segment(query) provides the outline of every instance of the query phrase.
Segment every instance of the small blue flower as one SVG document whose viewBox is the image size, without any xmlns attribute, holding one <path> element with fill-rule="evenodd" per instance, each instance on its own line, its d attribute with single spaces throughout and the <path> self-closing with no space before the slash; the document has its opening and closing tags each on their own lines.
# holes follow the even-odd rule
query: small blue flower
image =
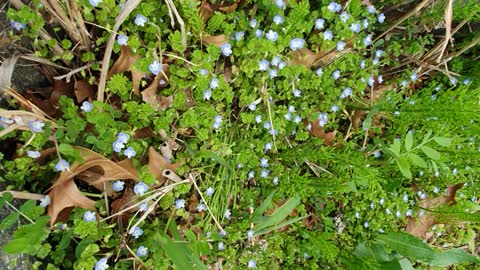
<svg viewBox="0 0 480 270">
<path fill-rule="evenodd" d="M 297 89 L 294 89 L 293 92 L 294 97 L 300 97 L 302 93 L 301 90 Z"/>
<path fill-rule="evenodd" d="M 148 202 L 145 202 L 141 203 L 138 207 L 138 211 L 143 212 L 145 212 L 148 208 L 149 207 Z"/>
<path fill-rule="evenodd" d="M 121 142 L 117 140 L 118 141 L 116 141 L 112 143 L 112 147 L 114 151 L 114 152 L 119 153 L 120 153 L 125 146 L 124 143 Z"/>
<path fill-rule="evenodd" d="M 375 79 L 371 76 L 370 76 L 367 81 L 368 85 L 371 87 L 373 87 L 375 82 Z"/>
<path fill-rule="evenodd" d="M 90 112 L 93 108 L 93 104 L 87 101 L 83 101 L 82 106 L 81 105 L 80 109 L 85 112 Z"/>
<path fill-rule="evenodd" d="M 250 103 L 248 106 L 248 107 L 251 111 L 255 111 L 256 109 L 257 108 L 255 103 Z"/>
<path fill-rule="evenodd" d="M 418 75 L 415 73 L 414 73 L 410 75 L 410 78 L 412 82 L 414 82 L 418 79 Z"/>
<path fill-rule="evenodd" d="M 342 8 L 342 5 L 335 2 L 331 2 L 327 7 L 328 10 L 335 13 L 338 12 L 340 12 Z"/>
<path fill-rule="evenodd" d="M 95 212 L 90 211 L 86 211 L 83 216 L 83 220 L 86 222 L 92 222 L 96 220 L 96 216 Z"/>
<path fill-rule="evenodd" d="M 284 115 L 284 116 L 287 121 L 291 121 L 292 119 L 292 115 L 290 112 Z"/>
<path fill-rule="evenodd" d="M 210 100 L 210 99 L 212 96 L 212 91 L 210 89 L 206 89 L 203 93 L 203 99 L 206 100 Z"/>
<path fill-rule="evenodd" d="M 219 80 L 217 78 L 213 78 L 210 82 L 210 88 L 212 89 L 216 89 L 219 85 Z"/>
<path fill-rule="evenodd" d="M 215 129 L 219 129 L 221 127 L 222 121 L 222 116 L 218 115 L 216 116 L 215 116 L 213 125 L 211 126 Z"/>
<path fill-rule="evenodd" d="M 325 32 L 324 30 L 323 36 L 324 40 L 332 40 L 333 38 L 333 32 L 330 30 L 326 30 Z"/>
<path fill-rule="evenodd" d="M 470 84 L 471 83 L 471 79 L 469 78 L 467 78 L 463 80 L 463 84 L 466 85 Z"/>
<path fill-rule="evenodd" d="M 278 71 L 275 69 L 270 69 L 269 71 L 269 75 L 270 79 L 272 79 L 278 76 Z"/>
<path fill-rule="evenodd" d="M 141 182 L 137 182 L 139 183 L 135 184 L 134 189 L 134 193 L 138 195 L 139 196 L 143 196 L 146 191 L 148 190 L 148 186 L 145 183 Z"/>
<path fill-rule="evenodd" d="M 203 69 L 201 69 L 198 71 L 201 76 L 205 76 L 209 73 L 208 72 L 207 70 L 202 68 Z"/>
<path fill-rule="evenodd" d="M 268 30 L 270 31 L 268 33 L 267 31 L 266 38 L 269 40 L 273 42 L 275 42 L 278 38 L 278 33 L 272 30 Z"/>
<path fill-rule="evenodd" d="M 20 22 L 14 21 L 10 21 L 10 24 L 15 30 L 20 31 L 26 27 L 26 25 Z"/>
<path fill-rule="evenodd" d="M 368 13 L 372 14 L 376 13 L 376 8 L 372 5 L 368 5 L 367 8 Z"/>
<path fill-rule="evenodd" d="M 249 239 L 253 238 L 254 234 L 254 231 L 250 229 L 250 230 L 247 231 L 247 238 Z"/>
<path fill-rule="evenodd" d="M 125 182 L 118 180 L 114 182 L 113 181 L 112 186 L 113 190 L 119 192 L 117 191 L 121 191 L 125 188 L 124 187 Z"/>
<path fill-rule="evenodd" d="M 316 20 L 315 23 L 315 29 L 320 30 L 324 29 L 324 26 L 325 20 L 321 18 L 320 18 Z"/>
<path fill-rule="evenodd" d="M 221 46 L 221 48 L 222 54 L 227 57 L 231 55 L 233 53 L 231 45 L 228 43 L 226 43 Z"/>
<path fill-rule="evenodd" d="M 282 63 L 281 61 L 278 65 L 278 67 L 281 71 L 285 66 L 286 68 L 286 63 L 282 61 Z"/>
<path fill-rule="evenodd" d="M 405 216 L 410 217 L 413 215 L 413 211 L 410 209 L 408 209 L 405 214 Z"/>
<path fill-rule="evenodd" d="M 261 115 L 257 115 L 256 117 L 255 115 L 255 122 L 258 124 L 262 122 L 262 116 Z"/>
<path fill-rule="evenodd" d="M 383 83 L 383 76 L 381 75 L 380 74 L 377 78 L 377 80 L 379 84 Z"/>
<path fill-rule="evenodd" d="M 263 31 L 259 29 L 258 28 L 255 32 L 255 37 L 258 38 L 262 37 L 263 33 Z"/>
<path fill-rule="evenodd" d="M 89 0 L 90 5 L 94 6 L 92 7 L 97 7 L 102 1 L 103 0 Z"/>
<path fill-rule="evenodd" d="M 143 236 L 143 230 L 137 226 L 136 226 L 132 228 L 129 233 L 130 234 L 136 239 L 138 239 L 142 234 Z"/>
<path fill-rule="evenodd" d="M 333 80 L 338 80 L 341 76 L 341 74 L 339 70 L 335 70 L 332 74 L 332 77 L 335 79 Z"/>
<path fill-rule="evenodd" d="M 298 115 L 296 115 L 293 121 L 294 121 L 295 124 L 299 124 L 302 120 L 300 116 Z"/>
<path fill-rule="evenodd" d="M 356 33 L 360 32 L 361 28 L 361 27 L 360 23 L 353 23 L 352 25 L 351 23 L 350 30 L 355 33 Z"/>
<path fill-rule="evenodd" d="M 350 18 L 350 14 L 348 12 L 344 11 L 340 14 L 340 20 L 345 23 Z"/>
<path fill-rule="evenodd" d="M 366 228 L 370 227 L 369 226 L 369 222 L 367 221 L 365 221 L 364 226 Z"/>
<path fill-rule="evenodd" d="M 231 217 L 231 211 L 228 209 L 226 209 L 223 216 L 225 217 L 223 218 L 230 219 Z"/>
<path fill-rule="evenodd" d="M 372 60 L 372 64 L 377 65 L 379 62 L 379 58 L 375 58 Z"/>
<path fill-rule="evenodd" d="M 319 118 L 319 125 L 322 127 L 326 125 L 328 121 L 328 114 L 324 113 L 319 113 L 318 120 Z"/>
<path fill-rule="evenodd" d="M 119 132 L 117 135 L 117 141 L 125 144 L 126 143 L 127 143 L 130 137 L 129 135 L 123 132 Z"/>
<path fill-rule="evenodd" d="M 366 63 L 365 59 L 364 61 L 363 59 L 360 64 L 361 69 L 365 69 Z"/>
<path fill-rule="evenodd" d="M 343 99 L 352 95 L 352 89 L 350 87 L 346 87 L 348 88 L 345 88 L 342 92 L 340 96 L 341 99 Z"/>
<path fill-rule="evenodd" d="M 34 159 L 39 158 L 41 155 L 42 154 L 38 151 L 29 151 L 31 150 L 27 151 L 27 156 Z"/>
<path fill-rule="evenodd" d="M 283 0 L 275 0 L 275 4 L 276 4 L 278 8 L 282 8 L 285 7 L 285 4 Z"/>
<path fill-rule="evenodd" d="M 260 161 L 260 166 L 263 167 L 267 168 L 269 166 L 268 163 L 268 159 L 264 158 L 261 158 Z"/>
<path fill-rule="evenodd" d="M 105 270 L 109 268 L 109 265 L 107 264 L 108 260 L 107 258 L 103 258 L 99 260 L 95 263 L 94 270 Z"/>
<path fill-rule="evenodd" d="M 128 36 L 124 35 L 117 35 L 117 44 L 121 46 L 126 46 L 128 42 Z"/>
<path fill-rule="evenodd" d="M 43 132 L 43 129 L 42 129 L 45 125 L 44 123 L 38 120 L 36 120 L 28 122 L 28 125 L 31 131 L 35 133 Z"/>
<path fill-rule="evenodd" d="M 269 67 L 269 63 L 268 61 L 264 59 L 264 60 L 259 61 L 258 66 L 259 64 L 259 70 L 262 71 L 267 71 Z"/>
<path fill-rule="evenodd" d="M 177 209 L 181 209 L 185 207 L 185 200 L 183 199 L 179 199 L 175 200 L 175 208 Z"/>
<path fill-rule="evenodd" d="M 273 145 L 271 142 L 269 142 L 265 144 L 264 147 L 264 151 L 268 151 L 272 149 Z"/>
<path fill-rule="evenodd" d="M 145 26 L 146 21 L 147 23 L 147 18 L 144 16 L 140 14 L 137 14 L 134 20 L 134 22 L 137 26 L 141 26 L 141 27 Z"/>
<path fill-rule="evenodd" d="M 300 49 L 302 49 L 305 43 L 305 40 L 301 38 L 293 38 L 290 42 L 289 47 L 290 45 L 291 50 L 294 51 Z"/>
<path fill-rule="evenodd" d="M 339 109 L 340 108 L 336 105 L 331 106 L 331 109 L 329 109 L 333 112 L 337 112 Z"/>
<path fill-rule="evenodd" d="M 40 204 L 39 204 L 40 206 L 45 208 L 46 207 L 49 205 L 50 205 L 51 201 L 51 199 L 49 195 L 45 195 L 41 200 L 40 198 Z"/>
<path fill-rule="evenodd" d="M 363 41 L 366 47 L 367 46 L 368 46 L 372 44 L 372 34 L 368 34 L 366 38 L 365 37 Z"/>
<path fill-rule="evenodd" d="M 137 249 L 136 254 L 137 256 L 142 257 L 146 256 L 148 252 L 148 248 L 147 248 L 143 246 L 139 246 Z"/>
<path fill-rule="evenodd" d="M 152 74 L 157 75 L 161 72 L 162 72 L 163 66 L 162 68 L 162 64 L 155 60 L 154 62 L 149 65 L 149 69 Z"/>
<path fill-rule="evenodd" d="M 136 151 L 131 147 L 129 147 L 124 151 L 124 155 L 128 158 L 130 159 L 136 155 Z"/>
<path fill-rule="evenodd" d="M 452 77 L 451 79 L 450 77 L 450 83 L 455 86 L 457 85 L 458 81 L 456 78 Z"/>
<path fill-rule="evenodd" d="M 293 105 L 289 105 L 288 107 L 288 111 L 292 113 L 294 113 L 296 111 L 294 106 Z"/>
<path fill-rule="evenodd" d="M 224 250 L 224 244 L 225 243 L 219 242 L 217 246 L 217 249 L 220 251 Z"/>
<path fill-rule="evenodd" d="M 70 167 L 70 163 L 67 161 L 63 159 L 61 159 L 56 163 L 55 167 L 56 171 L 63 172 L 69 168 Z"/>
<path fill-rule="evenodd" d="M 235 40 L 238 41 L 243 40 L 245 33 L 246 32 L 241 31 L 240 32 L 236 32 L 235 35 Z"/>
<path fill-rule="evenodd" d="M 264 125 L 262 126 L 266 129 L 270 129 L 271 128 L 271 124 L 270 121 L 265 121 Z"/>
<path fill-rule="evenodd" d="M 250 269 L 256 268 L 256 261 L 254 260 L 249 260 L 247 264 L 247 267 Z"/>
<path fill-rule="evenodd" d="M 205 192 L 206 195 L 208 196 L 212 196 L 214 193 L 214 189 L 212 187 L 208 187 Z"/>
<path fill-rule="evenodd" d="M 254 178 L 254 171 L 250 171 L 247 176 L 249 180 L 250 179 Z"/>
<path fill-rule="evenodd" d="M 280 15 L 276 15 L 275 17 L 274 15 L 273 22 L 277 25 L 279 25 L 283 23 L 284 22 L 284 18 Z"/>
<path fill-rule="evenodd" d="M 205 204 L 203 203 L 199 203 L 201 204 L 198 204 L 196 208 L 198 212 L 202 212 L 206 210 L 207 209 Z"/>
<path fill-rule="evenodd" d="M 375 57 L 378 58 L 382 57 L 384 53 L 384 51 L 382 50 L 377 50 L 375 53 Z"/>
<path fill-rule="evenodd" d="M 363 28 L 366 29 L 368 28 L 369 24 L 368 20 L 366 19 L 365 19 L 361 22 L 363 22 Z"/>
<path fill-rule="evenodd" d="M 336 49 L 339 51 L 341 51 L 345 49 L 346 43 L 343 41 L 339 41 L 336 46 Z"/>
<path fill-rule="evenodd" d="M 278 185 L 278 178 L 279 177 L 275 176 L 272 181 L 272 182 L 274 185 Z"/>
<path fill-rule="evenodd" d="M 381 156 L 381 152 L 378 150 L 377 150 L 373 153 L 375 158 L 380 158 Z"/>
<path fill-rule="evenodd" d="M 384 23 L 385 19 L 385 17 L 384 13 L 380 13 L 377 19 L 378 23 Z"/>
<path fill-rule="evenodd" d="M 319 75 L 319 77 L 323 75 L 323 70 L 324 69 L 320 68 L 315 71 L 317 72 L 315 72 L 318 77 Z"/>
<path fill-rule="evenodd" d="M 249 24 L 251 28 L 255 28 L 257 25 L 257 20 L 255 19 L 251 19 L 253 20 L 250 20 Z"/>
<path fill-rule="evenodd" d="M 271 65 L 274 66 L 278 66 L 280 64 L 281 60 L 282 59 L 278 56 L 274 56 L 276 57 L 272 58 Z"/>
</svg>

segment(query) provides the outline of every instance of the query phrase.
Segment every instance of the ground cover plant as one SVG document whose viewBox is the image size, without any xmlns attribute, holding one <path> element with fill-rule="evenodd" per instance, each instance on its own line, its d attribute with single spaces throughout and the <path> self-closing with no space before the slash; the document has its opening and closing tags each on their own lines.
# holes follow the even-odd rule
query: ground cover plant
<svg viewBox="0 0 480 270">
<path fill-rule="evenodd" d="M 26 2 L 12 0 L 7 15 L 11 27 L 7 32 L 11 43 L 25 36 L 32 40 L 30 53 L 20 56 L 39 65 L 52 86 L 21 91 L 9 87 L 17 56 L 5 60 L 1 66 L 3 102 L 0 112 L 0 140 L 4 146 L 0 155 L 0 180 L 9 186 L 1 194 L 0 205 L 12 211 L 0 224 L 1 231 L 20 224 L 1 252 L 31 255 L 34 269 L 472 269 L 478 267 L 480 130 L 479 78 L 480 4 L 473 0 L 461 1 L 294 1 L 96 0 L 45 0 Z M 15 207 L 13 199 L 22 200 L 21 206 Z"/>
</svg>

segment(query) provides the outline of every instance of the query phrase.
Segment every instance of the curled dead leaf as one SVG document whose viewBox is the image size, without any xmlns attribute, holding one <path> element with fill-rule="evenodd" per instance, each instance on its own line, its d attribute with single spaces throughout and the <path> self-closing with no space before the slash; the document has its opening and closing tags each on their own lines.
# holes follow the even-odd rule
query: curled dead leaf
<svg viewBox="0 0 480 270">
<path fill-rule="evenodd" d="M 91 85 L 85 80 L 80 80 L 75 82 L 74 89 L 75 96 L 76 98 L 79 103 L 85 100 L 94 95 L 94 91 Z"/>
<path fill-rule="evenodd" d="M 224 44 L 229 40 L 227 36 L 223 34 L 215 36 L 210 36 L 206 35 L 202 36 L 202 43 L 204 43 L 208 45 L 212 44 L 218 47 L 222 46 Z"/>
<path fill-rule="evenodd" d="M 132 189 L 128 187 L 127 187 L 121 196 L 117 198 L 112 202 L 111 207 L 111 214 L 114 215 L 130 207 L 136 203 L 136 199 L 135 201 L 136 196 Z M 134 212 L 134 209 L 130 209 L 120 214 L 117 218 L 118 222 L 122 222 L 122 224 L 128 224 L 128 221 L 130 214 Z"/>
<path fill-rule="evenodd" d="M 426 235 L 428 231 L 433 225 L 438 224 L 434 214 L 428 211 L 425 211 L 424 215 L 416 218 L 412 217 L 410 218 L 405 231 L 417 237 L 420 237 L 426 239 Z M 455 197 L 457 190 L 464 186 L 463 182 L 455 185 L 448 185 L 445 195 L 433 198 L 429 198 L 422 200 L 419 204 L 419 208 L 424 209 L 433 210 L 441 206 L 448 205 L 455 205 Z"/>
<path fill-rule="evenodd" d="M 317 118 L 312 124 L 312 126 L 310 130 L 310 134 L 315 137 L 320 138 L 322 139 L 324 144 L 327 145 L 331 146 L 333 143 L 335 139 L 337 131 L 327 132 L 325 132 L 323 128 L 319 125 L 319 121 Z"/>
<path fill-rule="evenodd" d="M 162 182 L 166 180 L 166 179 L 163 175 L 163 170 L 168 169 L 174 171 L 180 167 L 181 166 L 183 162 L 171 163 L 168 161 L 158 152 L 152 147 L 151 148 L 150 146 L 148 155 L 149 159 L 148 166 L 150 174 L 151 172 L 155 177 L 155 178 L 162 181 Z"/>
<path fill-rule="evenodd" d="M 151 105 L 153 109 L 158 110 L 166 110 L 173 102 L 173 96 L 161 96 L 157 94 L 160 80 L 164 77 L 163 73 L 159 73 L 155 78 L 151 84 L 141 93 L 143 101 Z M 163 65 L 163 70 L 166 70 L 168 67 L 168 65 L 164 64 Z"/>
<path fill-rule="evenodd" d="M 140 59 L 140 55 L 133 54 L 128 46 L 122 46 L 121 48 L 120 55 L 116 62 L 112 66 L 107 74 L 107 78 L 108 78 L 117 73 L 122 73 L 128 71 L 130 71 L 132 75 L 132 86 L 136 95 L 140 95 L 140 82 L 144 75 L 144 73 L 137 70 L 133 68 L 133 64 L 139 59 Z"/>
</svg>

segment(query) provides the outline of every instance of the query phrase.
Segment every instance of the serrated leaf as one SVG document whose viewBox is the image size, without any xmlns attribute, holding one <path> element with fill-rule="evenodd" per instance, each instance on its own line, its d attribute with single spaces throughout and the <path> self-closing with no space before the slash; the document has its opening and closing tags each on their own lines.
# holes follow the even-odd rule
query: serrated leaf
<svg viewBox="0 0 480 270">
<path fill-rule="evenodd" d="M 412 149 L 413 145 L 413 134 L 410 132 L 408 132 L 405 138 L 405 147 L 407 151 L 410 151 Z"/>
<path fill-rule="evenodd" d="M 438 144 L 445 147 L 449 147 L 451 145 L 452 139 L 445 137 L 434 137 L 433 140 Z"/>
<path fill-rule="evenodd" d="M 417 155 L 412 153 L 408 153 L 408 155 L 407 155 L 413 165 L 415 165 L 419 167 L 426 168 L 428 167 L 428 165 L 421 157 Z"/>
<path fill-rule="evenodd" d="M 394 156 L 399 156 L 400 154 L 400 150 L 401 146 L 400 141 L 399 139 L 395 139 L 393 143 L 389 149 L 396 155 Z"/>
<path fill-rule="evenodd" d="M 396 161 L 398 165 L 400 170 L 405 177 L 410 179 L 412 176 L 410 168 L 410 165 L 407 159 L 403 156 L 399 156 L 396 160 Z"/>
<path fill-rule="evenodd" d="M 16 212 L 12 212 L 4 218 L 0 224 L 0 231 L 9 229 L 11 227 L 17 222 L 20 215 Z"/>
<path fill-rule="evenodd" d="M 435 256 L 435 252 L 429 245 L 425 243 L 420 239 L 413 236 L 409 234 L 401 232 L 391 232 L 377 236 L 377 240 L 392 249 L 399 253 L 412 259 L 422 261 L 427 263 L 432 262 Z"/>
<path fill-rule="evenodd" d="M 439 152 L 432 148 L 427 146 L 422 146 L 421 149 L 427 156 L 434 160 L 439 160 L 441 155 Z"/>
</svg>

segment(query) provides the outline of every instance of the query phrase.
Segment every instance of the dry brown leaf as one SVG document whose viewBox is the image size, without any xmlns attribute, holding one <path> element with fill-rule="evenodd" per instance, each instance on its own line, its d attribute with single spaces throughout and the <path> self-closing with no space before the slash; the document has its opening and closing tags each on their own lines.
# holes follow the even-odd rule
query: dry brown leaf
<svg viewBox="0 0 480 270">
<path fill-rule="evenodd" d="M 74 91 L 78 103 L 79 103 L 85 100 L 94 95 L 94 91 L 91 85 L 85 80 L 80 80 L 75 82 Z"/>
<path fill-rule="evenodd" d="M 213 4 L 211 3 L 207 0 L 203 0 L 199 8 L 199 13 L 202 18 L 204 23 L 206 23 L 213 14 L 217 10 L 221 11 L 225 13 L 230 13 L 236 10 L 241 0 L 238 0 L 233 3 L 226 3 L 220 2 Z"/>
<path fill-rule="evenodd" d="M 388 85 L 383 85 L 375 84 L 374 87 L 373 95 L 372 96 L 372 92 L 368 90 L 368 98 L 373 102 L 380 98 L 382 95 L 384 93 L 388 91 L 393 90 L 398 86 L 394 84 Z"/>
<path fill-rule="evenodd" d="M 333 143 L 335 139 L 337 131 L 328 132 L 328 133 L 324 131 L 322 127 L 319 125 L 319 121 L 317 118 L 313 123 L 311 129 L 310 128 L 310 133 L 311 135 L 322 139 L 324 144 L 327 145 L 331 146 Z"/>
<path fill-rule="evenodd" d="M 202 18 L 204 23 L 206 23 L 213 14 L 214 10 L 212 6 L 209 2 L 208 0 L 203 0 L 199 8 L 199 13 Z"/>
<path fill-rule="evenodd" d="M 202 36 L 202 43 L 209 45 L 212 44 L 218 47 L 222 46 L 224 44 L 229 40 L 227 36 L 223 34 L 215 36 L 210 36 L 206 35 Z"/>
<path fill-rule="evenodd" d="M 161 96 L 157 94 L 160 80 L 165 76 L 161 73 L 159 73 L 155 78 L 151 84 L 141 93 L 143 101 L 151 105 L 154 110 L 164 110 L 168 108 L 173 102 L 173 96 Z M 163 65 L 163 70 L 165 71 L 168 67 L 168 65 L 164 64 Z"/>
<path fill-rule="evenodd" d="M 152 147 L 151 148 L 150 146 L 148 155 L 149 159 L 148 166 L 150 173 L 152 173 L 156 178 L 160 180 L 165 181 L 165 179 L 163 175 L 163 171 L 166 169 L 171 169 L 169 170 L 176 171 L 182 164 L 182 162 L 173 163 L 169 163 L 163 156 Z"/>
<path fill-rule="evenodd" d="M 140 82 L 144 75 L 143 73 L 133 68 L 133 64 L 139 59 L 140 59 L 140 55 L 133 54 L 128 46 L 122 46 L 121 48 L 120 55 L 116 62 L 112 66 L 108 72 L 107 77 L 108 78 L 117 73 L 122 73 L 128 71 L 130 71 L 132 75 L 132 86 L 136 95 L 140 95 Z"/>
<path fill-rule="evenodd" d="M 137 202 L 133 199 L 135 198 L 135 194 L 131 188 L 126 188 L 122 195 L 113 201 L 111 205 L 111 215 L 114 215 L 119 212 L 123 211 L 124 209 L 128 208 L 136 203 Z M 121 221 L 124 224 L 128 224 L 128 221 L 130 214 L 134 212 L 134 208 L 126 211 L 117 217 L 117 220 Z"/>
<path fill-rule="evenodd" d="M 315 53 L 310 50 L 306 48 L 303 48 L 292 52 L 293 59 L 288 63 L 291 65 L 303 65 L 309 68 L 313 66 L 325 65 L 331 62 L 336 58 L 342 55 L 342 52 L 336 51 L 337 50 L 331 51 L 322 51 Z"/>
<path fill-rule="evenodd" d="M 406 231 L 414 236 L 419 237 L 426 239 L 426 234 L 432 225 L 437 224 L 437 221 L 434 214 L 426 210 L 423 216 L 416 218 L 410 218 L 406 228 Z M 448 205 L 453 205 L 456 203 L 455 200 L 456 191 L 462 187 L 463 187 L 463 182 L 455 185 L 448 185 L 447 191 L 445 195 L 430 199 L 428 198 L 423 200 L 419 203 L 419 207 L 424 209 L 433 210 L 441 206 Z"/>
</svg>

